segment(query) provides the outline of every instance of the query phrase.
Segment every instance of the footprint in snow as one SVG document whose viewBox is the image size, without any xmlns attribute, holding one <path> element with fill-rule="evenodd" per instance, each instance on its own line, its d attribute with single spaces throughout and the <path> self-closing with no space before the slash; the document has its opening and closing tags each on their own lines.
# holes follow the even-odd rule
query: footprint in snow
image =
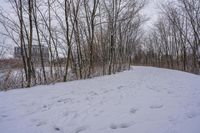
<svg viewBox="0 0 200 133">
<path fill-rule="evenodd" d="M 60 128 L 57 127 L 53 128 L 57 131 L 60 131 Z"/>
<path fill-rule="evenodd" d="M 125 86 L 118 86 L 117 89 L 121 89 Z"/>
<path fill-rule="evenodd" d="M 62 129 L 56 126 L 54 126 L 54 130 L 58 132 L 61 132 L 62 130 Z"/>
<path fill-rule="evenodd" d="M 111 92 L 108 90 L 104 90 L 103 93 L 105 94 Z"/>
<path fill-rule="evenodd" d="M 79 133 L 86 130 L 88 127 L 86 126 L 82 126 L 80 127 L 76 129 L 75 129 L 74 133 Z"/>
<path fill-rule="evenodd" d="M 37 127 L 42 126 L 48 124 L 44 121 L 41 121 L 36 124 Z"/>
<path fill-rule="evenodd" d="M 118 126 L 121 128 L 127 128 L 131 126 L 131 124 L 129 123 L 122 123 Z"/>
<path fill-rule="evenodd" d="M 117 129 L 119 127 L 115 124 L 111 124 L 110 127 L 112 129 Z"/>
<path fill-rule="evenodd" d="M 135 114 L 138 110 L 139 109 L 131 108 L 130 111 L 130 113 Z"/>
<path fill-rule="evenodd" d="M 175 92 L 170 91 L 167 91 L 168 94 L 173 94 Z"/>
<path fill-rule="evenodd" d="M 47 108 L 47 105 L 43 105 L 43 108 Z"/>
<path fill-rule="evenodd" d="M 163 105 L 151 105 L 150 108 L 153 109 L 159 109 L 163 107 Z"/>
<path fill-rule="evenodd" d="M 48 124 L 47 123 L 47 122 L 39 120 L 40 119 L 32 119 L 31 122 L 35 123 L 35 124 L 38 128 L 40 126 Z"/>
<path fill-rule="evenodd" d="M 199 113 L 195 112 L 188 112 L 190 113 L 186 113 L 187 118 L 191 119 L 196 117 L 200 115 Z"/>
<path fill-rule="evenodd" d="M 130 127 L 132 124 L 130 121 L 129 123 L 125 123 L 115 124 L 111 124 L 110 127 L 112 129 L 127 128 Z"/>
<path fill-rule="evenodd" d="M 4 117 L 8 117 L 8 115 L 1 115 L 1 117 L 6 118 Z"/>
<path fill-rule="evenodd" d="M 90 91 L 89 94 L 93 96 L 97 96 L 99 94 L 93 91 Z"/>
<path fill-rule="evenodd" d="M 47 105 L 43 105 L 41 110 L 42 112 L 47 111 L 51 109 L 51 107 Z"/>
<path fill-rule="evenodd" d="M 97 117 L 105 111 L 102 110 L 100 111 L 99 111 L 95 114 L 93 115 L 96 117 Z"/>
<path fill-rule="evenodd" d="M 168 116 L 168 120 L 171 122 L 176 122 L 177 118 L 173 116 Z"/>
<path fill-rule="evenodd" d="M 62 102 L 63 103 L 73 102 L 71 98 L 64 98 L 66 99 L 61 99 L 56 102 L 60 103 Z"/>
<path fill-rule="evenodd" d="M 78 117 L 78 113 L 75 111 L 67 111 L 63 113 L 63 117 L 65 117 L 67 119 L 74 119 Z"/>
</svg>

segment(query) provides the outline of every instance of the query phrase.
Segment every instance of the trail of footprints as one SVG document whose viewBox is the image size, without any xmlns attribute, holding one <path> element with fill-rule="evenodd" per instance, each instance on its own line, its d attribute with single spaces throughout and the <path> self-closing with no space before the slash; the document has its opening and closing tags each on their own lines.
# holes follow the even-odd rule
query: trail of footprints
<svg viewBox="0 0 200 133">
<path fill-rule="evenodd" d="M 128 123 L 122 123 L 116 124 L 112 123 L 110 126 L 110 129 L 120 129 L 127 128 L 133 125 L 135 123 L 133 122 L 126 122 Z M 134 114 L 139 110 L 135 108 L 131 108 L 130 111 L 131 114 Z"/>
<path fill-rule="evenodd" d="M 109 128 L 114 130 L 117 129 L 121 129 L 128 128 L 134 124 L 134 122 L 126 122 L 122 123 L 117 123 L 119 124 L 114 123 L 110 124 Z M 73 102 L 71 98 L 66 98 L 64 99 L 59 99 L 55 102 L 60 103 L 64 103 L 64 104 L 69 102 Z M 74 133 L 79 133 L 84 131 L 87 130 L 88 127 L 84 126 L 77 128 L 74 130 Z M 159 109 L 163 108 L 163 105 L 161 104 L 157 104 L 149 106 L 150 109 Z M 47 124 L 47 123 L 43 121 L 36 120 L 32 122 L 36 122 L 36 126 L 39 127 Z M 130 108 L 129 112 L 130 114 L 134 114 L 138 112 L 139 110 L 136 108 Z M 47 111 L 47 110 L 51 109 L 51 106 L 47 105 L 43 105 L 43 110 L 41 111 Z M 52 128 L 54 129 L 54 130 L 61 133 L 62 129 L 56 126 Z M 67 114 L 65 112 L 64 117 L 68 117 L 69 113 L 68 111 Z M 125 87 L 123 86 L 120 86 L 116 88 L 121 89 Z M 98 95 L 98 94 L 91 92 L 90 94 L 94 95 Z M 189 115 L 188 117 L 193 117 L 193 115 Z M 0 116 L 3 117 L 7 117 L 5 116 Z M 70 113 L 71 115 L 71 112 Z"/>
<path fill-rule="evenodd" d="M 128 122 L 130 123 L 126 123 L 114 124 L 112 123 L 110 126 L 111 129 L 118 129 L 123 128 L 127 128 L 133 125 L 133 122 Z"/>
<path fill-rule="evenodd" d="M 120 129 L 127 128 L 133 125 L 135 123 L 133 122 L 126 122 L 128 123 L 122 123 L 116 124 L 112 123 L 110 126 L 110 129 Z M 131 108 L 130 111 L 131 114 L 134 114 L 139 110 L 135 108 Z"/>
<path fill-rule="evenodd" d="M 113 122 L 110 126 L 110 129 L 118 129 L 127 128 L 133 125 L 135 123 L 133 122 L 129 122 L 127 123 L 113 124 Z M 148 108 L 153 109 L 159 109 L 163 108 L 163 107 L 162 103 L 161 105 L 157 104 L 159 105 L 152 105 Z M 135 108 L 131 108 L 130 111 L 131 114 L 134 114 L 139 110 Z"/>
</svg>

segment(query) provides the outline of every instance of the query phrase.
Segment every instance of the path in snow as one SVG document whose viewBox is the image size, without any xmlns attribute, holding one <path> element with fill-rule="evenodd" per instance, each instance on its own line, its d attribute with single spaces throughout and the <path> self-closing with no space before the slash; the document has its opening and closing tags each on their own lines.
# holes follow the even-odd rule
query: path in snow
<svg viewBox="0 0 200 133">
<path fill-rule="evenodd" d="M 86 80 L 69 82 L 46 86 L 39 86 L 28 89 L 21 89 L 4 92 L 0 92 L 0 132 L 3 133 L 135 133 L 200 133 L 200 77 L 195 75 L 177 71 L 148 67 L 133 67 L 132 70 L 113 75 Z"/>
</svg>

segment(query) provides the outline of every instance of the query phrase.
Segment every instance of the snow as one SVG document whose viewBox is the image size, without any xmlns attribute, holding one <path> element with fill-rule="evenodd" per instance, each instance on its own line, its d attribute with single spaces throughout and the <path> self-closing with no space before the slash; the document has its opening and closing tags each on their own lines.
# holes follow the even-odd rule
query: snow
<svg viewBox="0 0 200 133">
<path fill-rule="evenodd" d="M 200 133 L 200 76 L 178 71 L 149 67 L 134 66 L 131 70 L 109 76 L 99 77 L 92 79 L 78 81 L 74 81 L 66 83 L 60 83 L 53 85 L 33 87 L 29 89 L 18 89 L 5 92 L 0 92 L 0 132 L 3 133 Z"/>
</svg>

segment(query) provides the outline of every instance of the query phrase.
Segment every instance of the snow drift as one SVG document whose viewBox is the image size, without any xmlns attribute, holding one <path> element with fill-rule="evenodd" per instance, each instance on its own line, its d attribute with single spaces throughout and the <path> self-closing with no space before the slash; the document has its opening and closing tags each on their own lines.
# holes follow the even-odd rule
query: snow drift
<svg viewBox="0 0 200 133">
<path fill-rule="evenodd" d="M 172 70 L 163 69 L 148 67 L 133 67 L 130 71 L 126 71 L 115 75 L 107 76 L 86 80 L 76 81 L 65 83 L 59 83 L 54 85 L 44 86 L 39 86 L 28 89 L 19 89 L 6 92 L 0 92 L 0 132 L 3 133 L 200 133 L 200 76 Z"/>
</svg>

